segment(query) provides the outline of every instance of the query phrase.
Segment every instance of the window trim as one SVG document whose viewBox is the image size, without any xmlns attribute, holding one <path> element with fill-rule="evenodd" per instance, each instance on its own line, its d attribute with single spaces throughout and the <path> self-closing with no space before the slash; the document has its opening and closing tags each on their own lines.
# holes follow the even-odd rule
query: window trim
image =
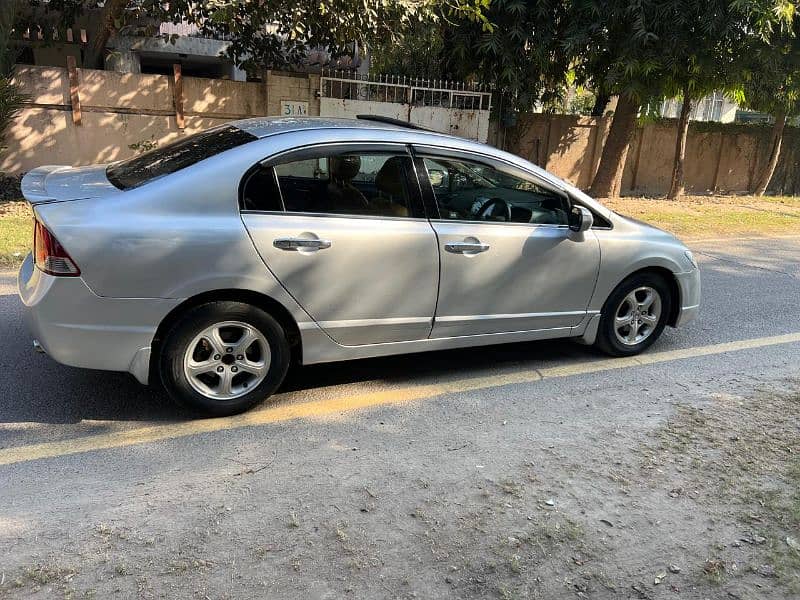
<svg viewBox="0 0 800 600">
<path fill-rule="evenodd" d="M 248 169 L 240 180 L 238 192 L 238 205 L 240 214 L 297 215 L 315 217 L 346 218 L 381 220 L 385 219 L 411 221 L 419 221 L 429 219 L 425 208 L 419 178 L 410 145 L 402 142 L 376 142 L 330 142 L 306 144 L 277 152 L 257 162 Z M 313 155 L 334 152 L 351 153 L 404 155 L 409 159 L 412 169 L 406 170 L 407 186 L 411 212 L 411 216 L 372 215 L 287 211 L 274 166 L 300 159 L 309 154 Z M 243 208 L 244 200 L 244 191 L 247 183 L 254 173 L 265 167 L 270 168 L 281 196 L 282 211 L 266 211 Z M 307 158 L 316 158 L 319 156 L 307 156 Z"/>
<path fill-rule="evenodd" d="M 427 169 L 424 164 L 424 158 L 430 158 L 434 160 L 438 157 L 442 159 L 464 160 L 493 168 L 498 168 L 492 164 L 505 165 L 532 178 L 536 184 L 561 197 L 567 202 L 568 209 L 572 208 L 574 201 L 571 195 L 565 190 L 552 185 L 533 173 L 507 161 L 488 155 L 458 150 L 451 150 L 435 146 L 416 146 L 412 147 L 415 168 L 418 172 L 417 176 L 424 190 L 423 197 L 430 221 L 438 223 L 463 223 L 485 225 L 509 225 L 533 227 L 544 227 L 554 229 L 569 229 L 568 225 L 541 223 L 525 223 L 501 221 L 490 221 L 455 219 L 449 219 L 443 218 L 435 197 L 435 192 L 428 176 Z"/>
</svg>

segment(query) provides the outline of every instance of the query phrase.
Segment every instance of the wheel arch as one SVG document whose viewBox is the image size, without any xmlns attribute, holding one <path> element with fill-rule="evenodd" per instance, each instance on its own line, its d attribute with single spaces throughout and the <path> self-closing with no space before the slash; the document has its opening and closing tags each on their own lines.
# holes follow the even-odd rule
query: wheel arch
<svg viewBox="0 0 800 600">
<path fill-rule="evenodd" d="M 671 300 L 670 312 L 667 319 L 667 326 L 675 327 L 680 310 L 681 304 L 681 296 L 680 287 L 673 271 L 665 267 L 661 266 L 651 265 L 642 267 L 627 274 L 616 283 L 611 289 L 611 291 L 604 302 L 603 311 L 605 311 L 608 299 L 619 286 L 623 282 L 631 277 L 642 274 L 649 273 L 657 275 L 663 279 L 670 289 Z"/>
<path fill-rule="evenodd" d="M 221 301 L 232 301 L 246 303 L 260 308 L 277 320 L 286 333 L 291 352 L 291 363 L 302 364 L 302 341 L 298 324 L 286 307 L 273 298 L 264 294 L 250 290 L 238 289 L 217 289 L 192 296 L 173 308 L 162 320 L 157 329 L 151 344 L 150 375 L 150 381 L 158 381 L 157 372 L 160 354 L 164 339 L 172 326 L 187 310 L 210 302 Z"/>
</svg>

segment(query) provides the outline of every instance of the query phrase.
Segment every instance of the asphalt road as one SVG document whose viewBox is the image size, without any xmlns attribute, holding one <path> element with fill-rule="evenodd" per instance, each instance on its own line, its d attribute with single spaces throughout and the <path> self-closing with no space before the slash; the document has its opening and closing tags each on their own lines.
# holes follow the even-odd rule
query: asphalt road
<svg viewBox="0 0 800 600">
<path fill-rule="evenodd" d="M 681 330 L 670 329 L 641 361 L 614 363 L 590 349 L 567 342 L 530 343 L 308 367 L 292 372 L 284 389 L 268 403 L 242 418 L 189 422 L 161 394 L 138 384 L 130 375 L 70 369 L 34 353 L 22 322 L 13 274 L 0 275 L 0 596 L 47 596 L 74 593 L 136 597 L 297 597 L 498 597 L 510 590 L 523 597 L 561 593 L 580 561 L 566 552 L 568 566 L 543 562 L 533 569 L 509 567 L 507 582 L 496 566 L 465 574 L 479 559 L 469 553 L 487 539 L 517 539 L 503 530 L 506 521 L 484 523 L 476 504 L 488 486 L 524 485 L 526 495 L 511 492 L 499 511 L 549 509 L 550 496 L 556 496 L 560 532 L 595 516 L 600 507 L 619 518 L 624 499 L 614 507 L 605 504 L 609 493 L 575 465 L 592 463 L 593 455 L 628 464 L 620 449 L 641 445 L 684 404 L 701 408 L 720 394 L 746 398 L 758 393 L 798 389 L 800 369 L 800 236 L 793 238 L 696 242 L 692 245 L 703 270 L 703 304 L 700 319 Z M 604 575 L 630 588 L 654 546 L 688 552 L 678 539 L 660 540 L 634 553 L 623 534 L 605 550 L 617 558 Z M 460 525 L 475 517 L 487 533 L 476 543 L 448 520 L 457 513 Z M 658 522 L 648 511 L 657 507 L 644 497 L 638 503 L 643 527 Z M 617 597 L 600 584 L 596 596 Z M 648 584 L 653 598 L 668 590 Z M 585 593 L 569 583 L 570 595 Z"/>
</svg>

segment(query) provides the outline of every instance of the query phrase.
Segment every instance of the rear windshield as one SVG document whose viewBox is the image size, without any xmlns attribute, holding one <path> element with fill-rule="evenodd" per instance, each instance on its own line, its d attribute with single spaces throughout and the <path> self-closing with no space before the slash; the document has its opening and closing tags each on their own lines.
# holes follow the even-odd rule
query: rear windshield
<svg viewBox="0 0 800 600">
<path fill-rule="evenodd" d="M 107 176 L 110 182 L 119 189 L 127 189 L 137 187 L 155 179 L 178 171 L 217 154 L 257 139 L 252 134 L 232 126 L 222 126 L 189 136 L 160 148 L 155 149 L 136 157 L 108 165 Z"/>
</svg>

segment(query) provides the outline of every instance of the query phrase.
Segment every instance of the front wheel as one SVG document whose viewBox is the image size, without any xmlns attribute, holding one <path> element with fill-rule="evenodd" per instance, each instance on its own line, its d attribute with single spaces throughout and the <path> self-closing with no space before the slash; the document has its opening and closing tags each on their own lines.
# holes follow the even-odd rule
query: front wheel
<svg viewBox="0 0 800 600">
<path fill-rule="evenodd" d="M 613 356 L 630 356 L 641 353 L 655 342 L 662 333 L 671 310 L 672 299 L 669 287 L 662 277 L 653 273 L 642 273 L 631 276 L 621 283 L 611 294 L 604 305 L 595 344 L 602 351 Z"/>
<path fill-rule="evenodd" d="M 273 394 L 282 383 L 288 369 L 290 352 L 285 333 L 277 321 L 270 315 L 257 307 L 243 303 L 226 301 L 208 303 L 192 308 L 175 323 L 166 336 L 160 361 L 161 379 L 173 400 L 206 416 L 226 416 L 244 411 Z"/>
</svg>

